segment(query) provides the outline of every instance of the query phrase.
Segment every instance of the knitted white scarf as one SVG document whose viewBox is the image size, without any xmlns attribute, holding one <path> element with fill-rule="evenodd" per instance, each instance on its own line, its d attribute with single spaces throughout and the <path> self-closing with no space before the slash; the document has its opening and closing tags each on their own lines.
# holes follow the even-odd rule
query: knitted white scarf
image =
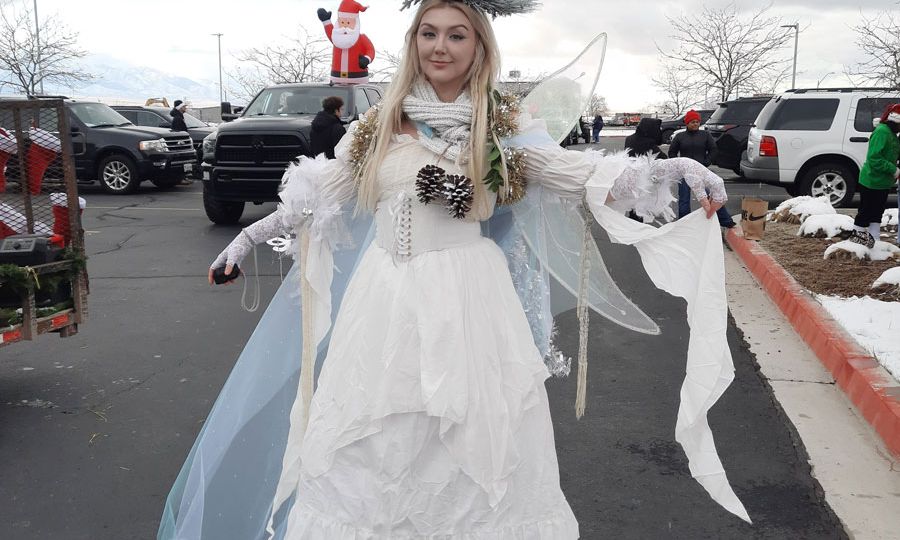
<svg viewBox="0 0 900 540">
<path fill-rule="evenodd" d="M 421 79 L 413 87 L 410 94 L 405 97 L 402 105 L 404 113 L 414 122 L 427 125 L 434 133 L 423 133 L 421 127 L 419 142 L 434 153 L 445 156 L 461 165 L 468 161 L 466 150 L 468 146 L 473 113 L 471 99 L 468 92 L 464 92 L 452 103 L 441 102 L 430 83 Z"/>
</svg>

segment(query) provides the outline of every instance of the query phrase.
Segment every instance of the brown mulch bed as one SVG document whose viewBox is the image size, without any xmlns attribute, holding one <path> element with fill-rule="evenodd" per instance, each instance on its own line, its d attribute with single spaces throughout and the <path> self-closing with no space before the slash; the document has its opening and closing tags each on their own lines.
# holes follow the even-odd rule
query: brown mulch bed
<svg viewBox="0 0 900 540">
<path fill-rule="evenodd" d="M 899 260 L 875 261 L 845 260 L 826 260 L 822 257 L 827 247 L 841 238 L 833 240 L 801 237 L 796 235 L 800 225 L 772 222 L 767 222 L 764 239 L 758 243 L 803 287 L 814 293 L 845 297 L 858 296 L 868 296 L 885 301 L 900 301 L 900 291 L 875 291 L 869 287 L 885 270 L 900 265 Z"/>
</svg>

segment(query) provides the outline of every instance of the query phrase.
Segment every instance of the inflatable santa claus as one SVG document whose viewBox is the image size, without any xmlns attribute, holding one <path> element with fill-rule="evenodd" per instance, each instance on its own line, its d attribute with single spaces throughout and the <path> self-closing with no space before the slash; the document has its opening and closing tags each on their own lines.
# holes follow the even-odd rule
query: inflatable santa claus
<svg viewBox="0 0 900 540">
<path fill-rule="evenodd" d="M 332 13 L 320 7 L 317 13 L 324 26 L 326 34 L 334 46 L 331 76 L 332 82 L 336 84 L 358 84 L 367 83 L 369 74 L 367 67 L 375 57 L 375 50 L 371 42 L 366 35 L 361 34 L 360 27 L 359 13 L 368 9 L 354 0 L 342 0 L 337 13 L 337 27 L 331 21 Z"/>
</svg>

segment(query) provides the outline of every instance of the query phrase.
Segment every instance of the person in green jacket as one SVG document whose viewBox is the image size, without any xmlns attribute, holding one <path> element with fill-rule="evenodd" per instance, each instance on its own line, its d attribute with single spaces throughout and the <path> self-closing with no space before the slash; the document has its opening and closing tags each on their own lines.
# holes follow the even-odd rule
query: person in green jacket
<svg viewBox="0 0 900 540">
<path fill-rule="evenodd" d="M 900 169 L 897 165 L 900 158 L 900 141 L 897 134 L 900 129 L 900 103 L 887 106 L 881 118 L 879 125 L 875 128 L 869 141 L 866 160 L 859 175 L 860 206 L 854 222 L 854 231 L 849 240 L 872 249 L 880 235 L 880 224 L 886 205 L 889 192 L 900 176 Z"/>
</svg>

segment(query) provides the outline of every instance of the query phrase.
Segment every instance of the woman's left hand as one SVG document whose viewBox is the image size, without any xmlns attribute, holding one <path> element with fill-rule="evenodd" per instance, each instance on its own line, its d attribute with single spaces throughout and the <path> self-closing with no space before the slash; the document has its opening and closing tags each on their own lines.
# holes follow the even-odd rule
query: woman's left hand
<svg viewBox="0 0 900 540">
<path fill-rule="evenodd" d="M 707 218 L 711 219 L 715 214 L 725 203 L 721 203 L 712 201 L 708 198 L 703 198 L 698 201 L 704 210 L 705 210 Z"/>
</svg>

